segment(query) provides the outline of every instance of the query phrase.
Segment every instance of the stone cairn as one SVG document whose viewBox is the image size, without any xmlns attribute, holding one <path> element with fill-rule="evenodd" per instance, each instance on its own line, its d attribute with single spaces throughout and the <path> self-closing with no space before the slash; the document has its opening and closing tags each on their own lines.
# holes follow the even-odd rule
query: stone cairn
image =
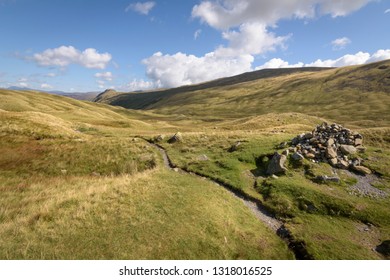
<svg viewBox="0 0 390 280">
<path fill-rule="evenodd" d="M 291 141 L 291 147 L 282 153 L 287 157 L 289 153 L 293 153 L 291 157 L 296 161 L 300 161 L 305 158 L 314 162 L 327 162 L 335 168 L 346 169 L 350 169 L 359 173 L 366 174 L 370 174 L 371 172 L 368 168 L 361 165 L 361 160 L 356 153 L 365 151 L 365 147 L 363 145 L 363 137 L 361 134 L 352 131 L 337 124 L 328 125 L 327 123 L 320 124 L 310 133 L 304 133 L 297 136 Z M 288 143 L 282 143 L 279 148 L 284 148 L 288 146 Z M 271 174 L 273 170 L 270 170 L 266 173 Z"/>
</svg>

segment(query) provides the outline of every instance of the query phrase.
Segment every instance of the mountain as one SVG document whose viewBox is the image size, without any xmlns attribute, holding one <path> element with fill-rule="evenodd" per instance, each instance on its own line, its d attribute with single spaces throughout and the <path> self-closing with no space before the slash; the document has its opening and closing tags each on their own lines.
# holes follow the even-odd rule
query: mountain
<svg viewBox="0 0 390 280">
<path fill-rule="evenodd" d="M 26 87 L 25 87 L 12 86 L 7 88 L 8 90 L 23 91 L 36 91 L 43 92 L 51 94 L 59 95 L 69 97 L 74 99 L 81 100 L 91 101 L 100 93 L 98 92 L 73 92 L 53 91 L 38 90 Z"/>
<path fill-rule="evenodd" d="M 368 127 L 373 126 L 383 126 L 390 122 L 390 61 L 390 60 L 363 65 L 338 68 L 306 68 L 284 69 L 266 69 L 217 80 L 197 85 L 139 93 L 120 93 L 108 96 L 100 95 L 98 102 L 134 109 L 145 109 L 164 114 L 178 114 L 203 119 L 225 119 L 261 115 L 269 113 L 298 112 L 329 119 L 336 119 L 341 122 Z"/>
</svg>

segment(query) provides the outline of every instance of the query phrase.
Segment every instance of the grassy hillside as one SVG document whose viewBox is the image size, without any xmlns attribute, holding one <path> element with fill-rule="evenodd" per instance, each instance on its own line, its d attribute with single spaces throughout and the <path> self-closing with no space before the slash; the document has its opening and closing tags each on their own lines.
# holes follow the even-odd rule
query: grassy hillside
<svg viewBox="0 0 390 280">
<path fill-rule="evenodd" d="M 285 242 L 229 191 L 209 181 L 190 174 L 195 173 L 222 183 L 226 187 L 259 202 L 279 219 L 290 232 L 294 242 L 299 242 L 314 259 L 385 259 L 389 257 L 376 251 L 377 246 L 390 239 L 390 195 L 378 197 L 358 194 L 351 191 L 356 184 L 370 178 L 372 189 L 390 194 L 390 178 L 389 61 L 362 66 L 323 70 L 309 69 L 305 72 L 290 68 L 280 75 L 280 70 L 272 70 L 215 81 L 213 87 L 201 85 L 172 90 L 171 94 L 162 94 L 161 99 L 151 102 L 146 98 L 147 110 L 130 110 L 105 104 L 79 101 L 64 97 L 35 92 L 0 90 L 0 255 L 0 259 L 292 259 L 294 255 Z M 364 177 L 305 159 L 300 166 L 288 157 L 286 174 L 278 177 L 265 175 L 269 155 L 279 150 L 279 143 L 291 140 L 297 134 L 308 132 L 324 121 L 341 123 L 363 134 L 366 151 L 357 155 L 375 174 L 370 177 Z M 144 139 L 158 142 L 167 152 L 173 164 L 190 173 L 165 169 L 162 155 Z M 332 176 L 336 173 L 341 182 L 317 182 L 316 177 L 322 175 Z M 121 95 L 111 92 L 113 98 L 123 98 L 132 104 L 128 96 L 146 97 L 154 93 Z M 168 139 L 177 131 L 182 132 L 182 142 L 169 143 Z M 236 151 L 229 150 L 237 142 L 242 143 Z M 253 78 L 261 73 L 262 79 Z"/>
<path fill-rule="evenodd" d="M 122 94 L 112 96 L 102 102 L 127 108 L 152 110 L 157 113 L 168 114 L 180 114 L 199 119 L 217 119 L 221 120 L 273 113 L 296 112 L 334 120 L 350 125 L 370 127 L 379 127 L 387 125 L 390 121 L 390 61 L 384 61 L 361 66 L 356 66 L 333 69 L 287 69 L 263 70 L 229 78 L 226 83 L 217 81 L 194 86 L 151 92 Z"/>
<path fill-rule="evenodd" d="M 161 116 L 152 116 L 104 105 L 82 102 L 62 97 L 33 92 L 0 91 L 1 99 L 0 120 L 0 259 L 289 259 L 293 257 L 286 244 L 263 224 L 256 219 L 248 208 L 224 189 L 195 177 L 166 170 L 163 165 L 161 155 L 145 141 L 132 136 L 142 133 L 146 135 L 153 133 L 158 129 L 168 132 L 175 126 L 167 124 Z M 145 117 L 151 119 L 150 123 L 144 122 Z"/>
</svg>

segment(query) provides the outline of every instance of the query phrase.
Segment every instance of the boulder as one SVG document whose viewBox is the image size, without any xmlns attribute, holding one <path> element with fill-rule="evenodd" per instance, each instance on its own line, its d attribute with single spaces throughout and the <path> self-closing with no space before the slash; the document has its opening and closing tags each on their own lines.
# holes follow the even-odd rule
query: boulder
<svg viewBox="0 0 390 280">
<path fill-rule="evenodd" d="M 337 153 L 333 147 L 329 146 L 328 146 L 325 151 L 326 157 L 329 159 L 337 158 Z"/>
<path fill-rule="evenodd" d="M 338 162 L 337 158 L 332 158 L 328 160 L 329 164 L 333 166 L 334 168 L 336 166 Z"/>
<path fill-rule="evenodd" d="M 348 169 L 349 165 L 349 163 L 347 161 L 343 160 L 339 160 L 337 164 L 337 167 L 343 169 Z"/>
<path fill-rule="evenodd" d="M 357 172 L 362 174 L 367 175 L 372 173 L 370 169 L 366 167 L 362 166 L 352 166 L 351 169 Z"/>
<path fill-rule="evenodd" d="M 307 153 L 305 156 L 306 158 L 311 159 L 315 159 L 316 156 L 312 153 Z"/>
<path fill-rule="evenodd" d="M 357 153 L 357 151 L 356 147 L 355 147 L 351 145 L 341 145 L 340 148 L 341 152 L 345 155 L 349 155 L 352 154 L 352 155 Z"/>
<path fill-rule="evenodd" d="M 156 142 L 161 142 L 165 139 L 165 135 L 158 135 L 155 139 Z"/>
<path fill-rule="evenodd" d="M 360 146 L 363 145 L 363 139 L 359 138 L 356 138 L 354 141 L 354 145 L 356 146 Z"/>
<path fill-rule="evenodd" d="M 269 175 L 277 174 L 286 172 L 287 170 L 287 169 L 284 165 L 287 159 L 288 158 L 284 155 L 280 155 L 279 153 L 275 152 L 268 166 L 267 171 L 266 173 Z"/>
<path fill-rule="evenodd" d="M 305 158 L 304 157 L 301 153 L 295 152 L 295 153 L 291 155 L 293 156 L 291 156 L 293 160 L 297 161 L 301 161 Z"/>
<path fill-rule="evenodd" d="M 182 134 L 179 132 L 176 133 L 176 134 L 171 137 L 168 141 L 168 143 L 171 143 L 182 142 L 183 140 Z"/>
</svg>

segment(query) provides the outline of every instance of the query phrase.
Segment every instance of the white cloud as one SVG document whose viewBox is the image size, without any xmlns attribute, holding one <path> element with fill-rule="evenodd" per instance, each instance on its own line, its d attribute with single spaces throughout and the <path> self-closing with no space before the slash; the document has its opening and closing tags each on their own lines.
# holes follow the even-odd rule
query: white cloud
<svg viewBox="0 0 390 280">
<path fill-rule="evenodd" d="M 143 63 L 146 67 L 146 74 L 156 87 L 173 87 L 198 83 L 223 77 L 230 76 L 253 70 L 252 66 L 255 56 L 262 55 L 268 52 L 274 51 L 278 48 L 284 48 L 291 34 L 278 35 L 270 31 L 282 19 L 298 18 L 305 20 L 328 14 L 333 17 L 344 16 L 357 10 L 373 0 L 286 0 L 270 1 L 248 0 L 204 0 L 192 8 L 192 17 L 197 19 L 220 31 L 222 36 L 226 41 L 226 45 L 217 46 L 214 51 L 201 56 L 197 56 L 180 52 L 172 55 L 159 52 L 148 58 L 144 59 Z M 353 55 L 347 55 L 336 61 L 330 60 L 324 61 L 320 60 L 310 63 L 314 65 L 328 65 L 332 66 L 353 63 L 351 62 L 363 63 L 369 59 L 365 53 Z M 301 62 L 292 65 L 280 59 L 274 58 L 256 69 L 268 68 L 293 67 L 299 67 L 306 66 Z M 334 42 L 340 46 L 347 42 Z M 197 31 L 194 35 L 195 40 L 199 35 Z"/>
<path fill-rule="evenodd" d="M 385 12 L 385 14 L 390 13 L 390 9 L 386 9 L 388 10 L 385 10 L 384 14 Z"/>
<path fill-rule="evenodd" d="M 215 28 L 220 29 L 226 29 L 237 26 L 247 22 L 258 22 L 270 26 L 274 24 L 281 19 L 296 18 L 313 18 L 318 12 L 320 15 L 329 14 L 334 17 L 340 16 L 344 16 L 359 9 L 368 3 L 376 0 L 356 0 L 352 1 L 348 0 L 286 0 L 270 1 L 248 0 L 234 1 L 236 0 L 217 0 L 219 1 L 206 0 L 193 7 L 192 16 L 197 18 Z"/>
<path fill-rule="evenodd" d="M 249 54 L 253 55 L 262 54 L 270 51 L 274 51 L 278 46 L 283 46 L 285 42 L 290 36 L 279 37 L 274 34 L 267 31 L 266 26 L 260 23 L 245 23 L 240 26 L 239 31 L 226 31 L 222 33 L 224 39 L 228 40 L 230 46 L 226 47 L 219 47 L 216 51 L 216 53 L 222 56 L 232 56 Z"/>
<path fill-rule="evenodd" d="M 366 62 L 374 62 L 379 61 L 386 60 L 390 59 L 390 49 L 385 49 L 387 50 L 380 49 L 382 50 L 379 50 L 371 56 L 369 60 Z"/>
<path fill-rule="evenodd" d="M 367 63 L 379 61 L 387 59 L 390 59 L 390 49 L 385 50 L 379 50 L 371 55 L 365 52 L 359 52 L 355 54 L 348 54 L 341 57 L 333 60 L 329 59 L 327 60 L 323 60 L 319 59 L 314 62 L 305 65 L 305 66 L 328 67 L 338 67 L 354 65 L 359 65 Z"/>
<path fill-rule="evenodd" d="M 46 76 L 49 77 L 55 77 L 58 75 L 55 73 L 47 73 Z"/>
<path fill-rule="evenodd" d="M 304 65 L 304 63 L 300 62 L 296 64 L 289 64 L 289 62 L 287 62 L 279 58 L 273 58 L 264 64 L 255 68 L 255 70 L 266 69 L 285 68 L 303 67 Z"/>
<path fill-rule="evenodd" d="M 24 82 L 19 82 L 18 85 L 20 87 L 27 87 L 30 85 L 28 83 Z"/>
<path fill-rule="evenodd" d="M 344 37 L 336 39 L 331 42 L 332 45 L 334 50 L 339 50 L 344 49 L 347 45 L 351 43 L 351 41 L 350 39 L 346 37 Z"/>
<path fill-rule="evenodd" d="M 194 36 L 195 41 L 201 34 L 202 30 L 200 29 L 199 29 L 195 31 Z"/>
<path fill-rule="evenodd" d="M 97 73 L 94 75 L 96 78 L 103 79 L 107 81 L 111 81 L 113 80 L 113 76 L 111 72 L 104 72 L 100 73 Z"/>
<path fill-rule="evenodd" d="M 159 52 L 148 58 L 143 60 L 143 64 L 146 65 L 146 72 L 148 77 L 154 82 L 156 87 L 175 87 L 185 85 L 194 84 L 223 77 L 237 74 L 251 70 L 251 65 L 254 59 L 252 55 L 241 55 L 234 57 L 223 57 L 219 56 L 214 52 L 209 53 L 201 57 L 180 53 L 180 52 L 173 55 L 164 55 Z"/>
<path fill-rule="evenodd" d="M 40 85 L 41 89 L 51 89 L 54 88 L 50 85 L 46 83 L 44 83 Z"/>
<path fill-rule="evenodd" d="M 71 64 L 78 64 L 82 66 L 87 68 L 104 69 L 110 61 L 112 57 L 110 53 L 103 53 L 101 54 L 96 51 L 96 49 L 88 48 L 83 51 L 78 50 L 72 46 L 63 46 L 53 49 L 47 49 L 41 53 L 37 53 L 33 55 L 30 59 L 34 61 L 41 66 L 58 66 L 63 67 L 67 66 Z"/>
<path fill-rule="evenodd" d="M 131 10 L 143 15 L 148 15 L 151 10 L 155 7 L 156 3 L 152 1 L 147 1 L 149 2 L 141 2 L 133 3 L 127 6 L 125 10 L 127 13 L 130 9 Z"/>
<path fill-rule="evenodd" d="M 128 91 L 133 91 L 146 90 L 151 89 L 156 87 L 154 82 L 150 81 L 146 81 L 142 79 L 132 79 L 134 80 L 124 86 L 121 87 L 121 90 Z"/>
</svg>

